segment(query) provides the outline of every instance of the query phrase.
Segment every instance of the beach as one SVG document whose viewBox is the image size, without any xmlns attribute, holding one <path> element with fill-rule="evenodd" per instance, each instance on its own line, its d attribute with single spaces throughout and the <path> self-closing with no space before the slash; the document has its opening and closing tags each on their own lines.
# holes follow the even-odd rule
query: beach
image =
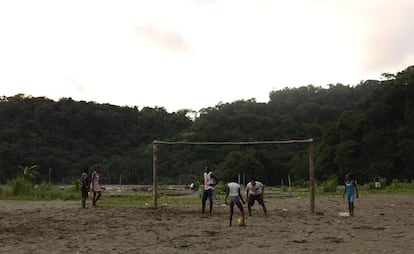
<svg viewBox="0 0 414 254">
<path fill-rule="evenodd" d="M 339 196 L 316 198 L 315 204 L 316 212 L 310 213 L 309 198 L 289 197 L 270 197 L 265 199 L 269 216 L 264 215 L 261 207 L 257 204 L 253 207 L 252 216 L 246 216 L 246 227 L 238 226 L 236 222 L 239 212 L 236 207 L 232 227 L 228 227 L 229 209 L 221 200 L 216 200 L 212 214 L 201 214 L 201 205 L 181 205 L 159 204 L 157 208 L 149 206 L 104 206 L 92 207 L 90 197 L 87 203 L 87 209 L 81 209 L 80 202 L 70 201 L 0 201 L 0 253 L 213 253 L 384 253 L 414 253 L 414 194 L 373 194 L 355 199 L 355 217 L 346 216 L 347 208 L 346 200 Z"/>
</svg>

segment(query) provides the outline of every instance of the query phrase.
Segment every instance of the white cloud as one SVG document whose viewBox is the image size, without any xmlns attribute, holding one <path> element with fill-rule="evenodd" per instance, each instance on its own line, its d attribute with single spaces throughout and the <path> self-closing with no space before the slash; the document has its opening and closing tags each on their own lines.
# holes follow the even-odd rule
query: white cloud
<svg viewBox="0 0 414 254">
<path fill-rule="evenodd" d="M 165 31 L 150 23 L 143 26 L 136 26 L 136 31 L 138 38 L 142 38 L 151 42 L 163 49 L 186 52 L 190 50 L 183 36 L 180 32 Z"/>
</svg>

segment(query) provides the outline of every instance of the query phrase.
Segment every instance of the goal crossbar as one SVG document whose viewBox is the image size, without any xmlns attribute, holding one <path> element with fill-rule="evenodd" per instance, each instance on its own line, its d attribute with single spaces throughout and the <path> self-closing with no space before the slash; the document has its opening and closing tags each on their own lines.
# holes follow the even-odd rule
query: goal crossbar
<svg viewBox="0 0 414 254">
<path fill-rule="evenodd" d="M 156 140 L 152 142 L 155 144 L 176 145 L 176 144 L 187 145 L 248 145 L 269 144 L 282 144 L 303 143 L 308 143 L 313 142 L 313 139 L 305 139 L 303 140 L 295 140 L 275 141 L 250 141 L 230 142 L 194 142 L 178 141 L 172 142 L 174 141 L 160 141 Z"/>
<path fill-rule="evenodd" d="M 221 142 L 198 142 L 176 141 L 164 141 L 154 140 L 152 144 L 153 144 L 153 194 L 154 206 L 157 207 L 157 167 L 158 163 L 157 154 L 157 145 L 249 145 L 272 144 L 284 144 L 305 143 L 309 144 L 309 169 L 310 191 L 310 207 L 312 214 L 315 210 L 315 191 L 314 168 L 314 142 L 313 137 L 309 139 L 301 139 L 278 141 L 249 141 L 231 142 L 227 141 Z"/>
</svg>

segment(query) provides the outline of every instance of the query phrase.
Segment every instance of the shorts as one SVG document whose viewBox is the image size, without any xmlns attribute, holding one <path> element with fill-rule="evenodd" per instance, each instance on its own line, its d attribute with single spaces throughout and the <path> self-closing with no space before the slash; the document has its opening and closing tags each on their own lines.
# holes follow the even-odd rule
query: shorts
<svg viewBox="0 0 414 254">
<path fill-rule="evenodd" d="M 88 188 L 84 186 L 81 187 L 82 198 L 87 198 L 88 196 Z"/>
<path fill-rule="evenodd" d="M 250 194 L 249 196 L 248 203 L 249 206 L 253 206 L 255 201 L 258 201 L 259 204 L 263 206 L 264 206 L 264 203 L 263 198 L 261 194 L 257 195 Z"/>
<path fill-rule="evenodd" d="M 230 199 L 230 204 L 235 204 L 240 203 L 240 196 L 231 196 Z"/>
<path fill-rule="evenodd" d="M 203 203 L 204 202 L 208 199 L 211 201 L 213 200 L 213 189 L 206 189 L 208 190 L 204 190 L 202 198 Z"/>
<path fill-rule="evenodd" d="M 347 195 L 347 198 L 348 202 L 354 202 L 355 198 L 355 195 L 353 194 L 349 195 Z"/>
</svg>

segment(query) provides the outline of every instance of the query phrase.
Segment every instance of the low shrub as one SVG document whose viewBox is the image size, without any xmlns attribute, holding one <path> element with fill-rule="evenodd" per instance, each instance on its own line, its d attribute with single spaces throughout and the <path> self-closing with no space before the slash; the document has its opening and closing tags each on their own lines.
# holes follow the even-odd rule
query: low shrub
<svg viewBox="0 0 414 254">
<path fill-rule="evenodd" d="M 326 180 L 323 184 L 323 192 L 336 192 L 338 187 L 338 178 L 335 176 L 331 176 L 330 178 Z"/>
<path fill-rule="evenodd" d="M 33 190 L 33 195 L 36 200 L 49 200 L 62 199 L 64 195 L 63 196 L 63 191 L 61 191 L 58 187 L 51 185 L 48 184 L 44 182 L 43 182 Z"/>
<path fill-rule="evenodd" d="M 0 186 L 0 197 L 8 197 L 13 195 L 12 190 L 10 187 L 11 186 L 5 185 L 4 186 Z"/>
<path fill-rule="evenodd" d="M 10 181 L 8 184 L 11 188 L 12 192 L 13 195 L 18 196 L 27 196 L 33 193 L 33 187 L 31 182 L 24 177 L 22 176 L 18 176 Z"/>
</svg>

